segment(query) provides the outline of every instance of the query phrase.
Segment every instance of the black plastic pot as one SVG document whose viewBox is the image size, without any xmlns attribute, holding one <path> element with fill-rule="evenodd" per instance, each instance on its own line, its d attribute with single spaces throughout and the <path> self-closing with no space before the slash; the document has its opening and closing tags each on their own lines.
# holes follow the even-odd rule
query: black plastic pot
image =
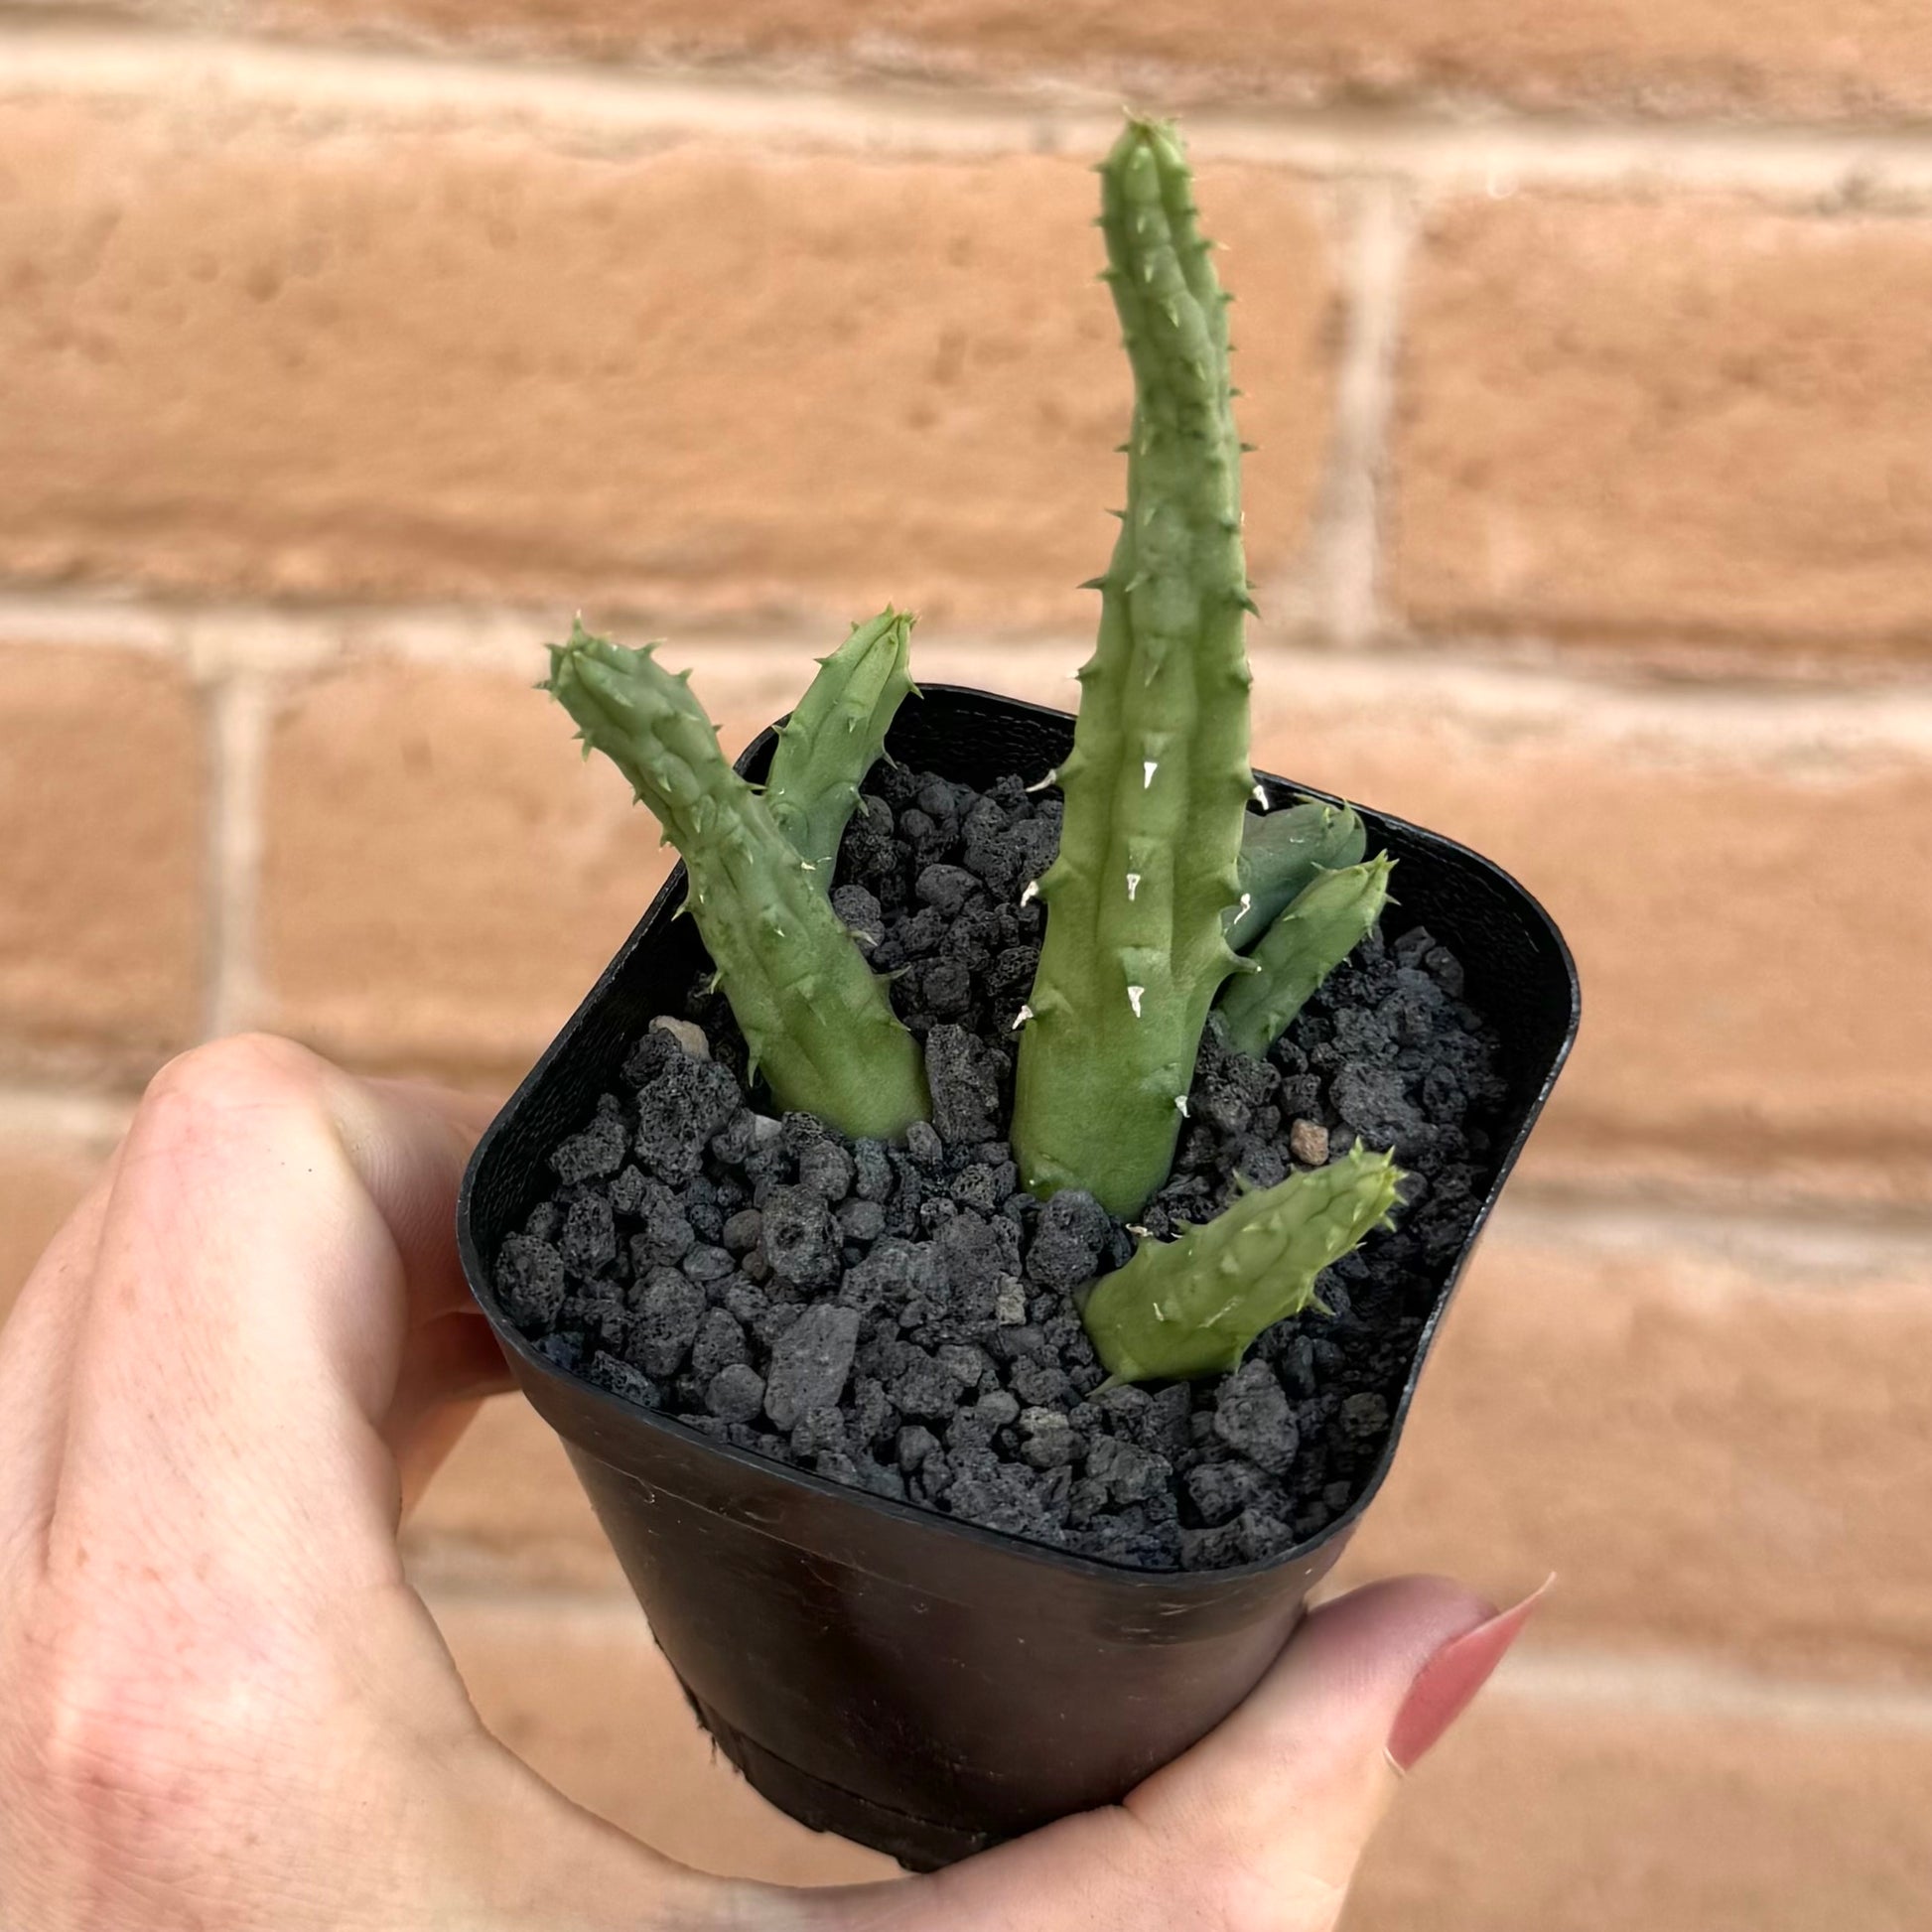
<svg viewBox="0 0 1932 1932">
<path fill-rule="evenodd" d="M 1299 1620 L 1309 1590 L 1334 1564 L 1387 1469 L 1436 1328 L 1475 1235 L 1445 1276 L 1380 1463 L 1353 1507 L 1317 1537 L 1272 1562 L 1209 1573 L 1145 1574 L 1066 1554 L 872 1496 L 721 1445 L 567 1374 L 532 1351 L 498 1306 L 489 1268 L 500 1242 L 553 1187 L 547 1153 L 591 1111 L 652 1016 L 677 1009 L 704 956 L 692 921 L 673 918 L 682 873 L 668 882 L 610 967 L 482 1140 L 467 1174 L 459 1213 L 463 1264 L 530 1401 L 560 1435 L 663 1650 L 716 1741 L 761 1793 L 796 1818 L 928 1869 L 1071 1812 L 1114 1800 L 1216 1725 L 1259 1680 Z M 1477 1222 L 1486 1217 L 1571 1045 L 1580 1013 L 1576 969 L 1554 922 L 1516 883 L 1469 850 L 1406 823 L 1364 811 L 1371 838 L 1399 859 L 1403 921 L 1426 924 L 1465 962 L 1468 997 L 1502 1032 L 1509 1093 L 1498 1137 L 1506 1149 Z M 963 688 L 929 687 L 900 713 L 888 747 L 902 761 L 984 787 L 1009 772 L 1039 776 L 1070 749 L 1071 716 Z M 768 730 L 743 756 L 740 768 L 761 776 L 774 740 Z M 1265 779 L 1280 803 L 1300 787 Z"/>
</svg>

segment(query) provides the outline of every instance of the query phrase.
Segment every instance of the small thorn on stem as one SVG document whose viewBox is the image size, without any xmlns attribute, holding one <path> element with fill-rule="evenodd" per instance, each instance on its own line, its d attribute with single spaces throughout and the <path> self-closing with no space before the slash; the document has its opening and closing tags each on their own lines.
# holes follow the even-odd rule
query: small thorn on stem
<svg viewBox="0 0 1932 1932">
<path fill-rule="evenodd" d="M 1183 1118 L 1189 1117 L 1188 1097 L 1184 1094 L 1176 1094 L 1174 1103 L 1177 1110 Z"/>
<path fill-rule="evenodd" d="M 1042 778 L 1025 789 L 1030 793 L 1035 793 L 1051 787 L 1057 782 L 1058 774 L 1057 767 L 1048 770 Z"/>
<path fill-rule="evenodd" d="M 1023 1004 L 1018 1011 L 1009 1031 L 1017 1032 L 1035 1017 L 1031 1005 Z"/>
<path fill-rule="evenodd" d="M 1270 809 L 1270 800 L 1265 788 L 1257 781 L 1252 788 L 1252 795 L 1264 813 Z"/>
<path fill-rule="evenodd" d="M 1144 790 L 1151 788 L 1153 778 L 1158 768 L 1158 760 L 1144 760 L 1143 766 L 1144 772 Z"/>
<path fill-rule="evenodd" d="M 1142 1003 L 1146 988 L 1140 985 L 1128 985 L 1127 995 L 1134 1016 L 1138 1019 L 1142 1014 Z"/>
<path fill-rule="evenodd" d="M 1020 897 L 1019 904 L 1023 908 L 1038 897 L 1039 890 L 1037 880 L 1029 881 Z"/>
<path fill-rule="evenodd" d="M 1127 892 L 1130 902 L 1135 900 L 1142 878 L 1142 874 L 1130 872 L 1126 876 Z"/>
</svg>

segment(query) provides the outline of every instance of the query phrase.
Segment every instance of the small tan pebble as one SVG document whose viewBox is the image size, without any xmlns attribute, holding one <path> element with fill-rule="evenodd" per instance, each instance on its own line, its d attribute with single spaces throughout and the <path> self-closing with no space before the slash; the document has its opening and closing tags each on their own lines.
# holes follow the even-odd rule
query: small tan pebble
<svg viewBox="0 0 1932 1932">
<path fill-rule="evenodd" d="M 707 1060 L 711 1057 L 709 1040 L 703 1030 L 694 1023 L 667 1015 L 659 1015 L 649 1023 L 651 1029 L 664 1032 L 675 1038 L 688 1056 L 695 1059 Z"/>
<path fill-rule="evenodd" d="M 1294 1159 L 1305 1166 L 1317 1167 L 1324 1165 L 1328 1158 L 1328 1131 L 1318 1123 L 1305 1119 L 1297 1119 L 1292 1125 L 1289 1138 L 1290 1151 Z"/>
</svg>

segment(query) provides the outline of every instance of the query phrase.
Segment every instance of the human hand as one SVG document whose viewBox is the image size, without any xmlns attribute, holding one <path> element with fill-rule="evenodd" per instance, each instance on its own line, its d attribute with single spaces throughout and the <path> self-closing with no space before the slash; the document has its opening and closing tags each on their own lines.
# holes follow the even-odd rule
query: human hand
<svg viewBox="0 0 1932 1932">
<path fill-rule="evenodd" d="M 105 1175 L 41 1261 L 0 1340 L 0 1932 L 516 1932 L 731 1928 L 733 1932 L 1319 1932 L 1333 1924 L 1362 1847 L 1399 1779 L 1499 1661 L 1530 1606 L 1498 1615 L 1455 1585 L 1413 1579 L 1360 1590 L 1313 1613 L 1249 1701 L 1201 1743 L 1113 1808 L 1071 1819 L 930 1877 L 814 1893 L 714 1879 L 674 1863 L 572 1805 L 486 1734 L 397 1553 L 399 1519 L 483 1395 L 507 1384 L 500 1353 L 468 1298 L 455 1255 L 453 1198 L 479 1111 L 446 1095 L 356 1081 L 289 1042 L 252 1036 L 198 1049 L 159 1074 Z"/>
</svg>

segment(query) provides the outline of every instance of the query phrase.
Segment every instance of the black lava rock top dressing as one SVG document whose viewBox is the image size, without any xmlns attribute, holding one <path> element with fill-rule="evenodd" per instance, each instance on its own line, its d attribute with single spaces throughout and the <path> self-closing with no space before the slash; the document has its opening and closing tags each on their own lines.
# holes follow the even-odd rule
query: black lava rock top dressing
<svg viewBox="0 0 1932 1932">
<path fill-rule="evenodd" d="M 1317 1533 L 1347 1507 L 1376 1463 L 1445 1265 L 1461 1247 L 1495 1166 L 1489 1120 L 1503 1093 L 1495 1034 L 1462 1000 L 1461 965 L 1425 930 L 1373 935 L 1329 978 L 1264 1062 L 1203 1041 L 1173 1175 L 1131 1228 L 1076 1190 L 1042 1203 L 1022 1189 L 1005 1136 L 1017 1016 L 1034 979 L 1043 915 L 1026 891 L 1057 850 L 1060 802 L 1009 778 L 988 791 L 881 763 L 845 835 L 833 903 L 892 984 L 896 1009 L 924 1046 L 934 1114 L 898 1147 L 844 1139 L 810 1116 L 761 1114 L 745 1084 L 745 1047 L 723 999 L 703 991 L 637 1041 L 595 1114 L 552 1153 L 558 1187 L 502 1245 L 494 1266 L 503 1308 L 552 1362 L 688 1427 L 835 1480 L 1086 1556 L 1143 1569 L 1209 1569 L 1269 1558 Z M 1210 1217 L 1232 1197 L 1237 1173 L 1260 1186 L 1336 1158 L 1357 1142 L 1393 1150 L 1409 1176 L 1398 1221 L 1321 1277 L 1325 1304 L 1271 1328 L 1231 1375 L 1108 1390 L 1075 1309 L 1074 1290 L 1128 1259 L 1135 1243 Z"/>
</svg>

